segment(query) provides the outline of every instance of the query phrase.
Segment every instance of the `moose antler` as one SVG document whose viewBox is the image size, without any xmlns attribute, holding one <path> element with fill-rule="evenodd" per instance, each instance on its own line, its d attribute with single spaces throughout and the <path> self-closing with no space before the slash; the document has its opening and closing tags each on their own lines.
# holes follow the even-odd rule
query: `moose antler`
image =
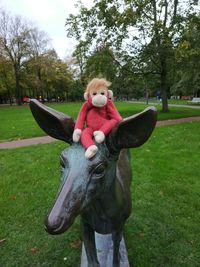
<svg viewBox="0 0 200 267">
<path fill-rule="evenodd" d="M 44 131 L 49 135 L 54 138 L 64 141 L 70 144 L 74 141 L 72 141 L 72 136 L 74 128 L 74 120 L 70 117 L 61 112 L 59 112 L 42 104 L 37 100 L 35 99 L 31 99 L 30 102 L 30 108 L 33 115 L 35 119 L 38 124 L 42 129 Z"/>
</svg>

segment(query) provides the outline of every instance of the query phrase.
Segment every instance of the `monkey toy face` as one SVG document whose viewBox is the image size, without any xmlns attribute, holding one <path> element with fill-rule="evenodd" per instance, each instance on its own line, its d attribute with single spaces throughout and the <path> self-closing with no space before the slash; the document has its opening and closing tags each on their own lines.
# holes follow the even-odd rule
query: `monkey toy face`
<svg viewBox="0 0 200 267">
<path fill-rule="evenodd" d="M 106 105 L 107 103 L 108 97 L 107 99 L 108 94 L 108 90 L 106 89 L 101 88 L 103 89 L 98 89 L 94 91 L 90 92 L 90 98 L 91 96 L 93 106 L 98 107 L 102 107 Z"/>
<path fill-rule="evenodd" d="M 108 88 L 98 88 L 100 89 L 92 90 L 88 93 L 85 93 L 84 96 L 85 100 L 88 100 L 93 106 L 98 107 L 102 107 L 106 105 L 108 101 L 108 99 L 112 97 L 112 91 L 107 89 Z"/>
</svg>

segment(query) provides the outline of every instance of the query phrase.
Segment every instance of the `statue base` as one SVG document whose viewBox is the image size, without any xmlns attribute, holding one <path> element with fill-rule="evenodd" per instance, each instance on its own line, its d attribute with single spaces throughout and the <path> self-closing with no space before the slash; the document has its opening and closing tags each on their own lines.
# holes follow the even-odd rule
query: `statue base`
<svg viewBox="0 0 200 267">
<path fill-rule="evenodd" d="M 98 258 L 100 266 L 103 267 L 112 267 L 113 252 L 113 248 L 112 235 L 110 234 L 103 235 L 95 232 L 95 238 L 97 253 Z M 120 267 L 130 267 L 128 259 L 127 252 L 124 240 L 124 238 L 122 238 L 120 245 Z M 87 257 L 86 254 L 84 246 L 84 243 L 82 246 L 81 265 L 80 267 L 88 267 Z"/>
</svg>

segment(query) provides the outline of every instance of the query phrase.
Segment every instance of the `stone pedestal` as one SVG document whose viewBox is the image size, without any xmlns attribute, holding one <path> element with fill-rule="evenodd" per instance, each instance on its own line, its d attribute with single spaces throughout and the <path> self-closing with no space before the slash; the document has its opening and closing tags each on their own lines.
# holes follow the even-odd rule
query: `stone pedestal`
<svg viewBox="0 0 200 267">
<path fill-rule="evenodd" d="M 111 234 L 103 235 L 96 233 L 95 234 L 96 246 L 98 259 L 101 267 L 112 267 L 113 249 L 112 235 Z M 122 238 L 120 245 L 120 267 L 130 267 L 128 260 L 127 251 L 125 245 L 124 238 Z M 87 257 L 86 254 L 84 246 L 84 244 L 83 243 L 82 248 L 81 263 L 81 267 L 88 267 Z"/>
</svg>

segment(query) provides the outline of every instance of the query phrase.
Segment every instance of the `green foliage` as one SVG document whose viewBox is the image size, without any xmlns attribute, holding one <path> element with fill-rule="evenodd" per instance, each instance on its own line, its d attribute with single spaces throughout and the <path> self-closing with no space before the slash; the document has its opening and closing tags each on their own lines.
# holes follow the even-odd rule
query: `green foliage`
<svg viewBox="0 0 200 267">
<path fill-rule="evenodd" d="M 87 58 L 84 75 L 89 79 L 100 76 L 104 77 L 108 80 L 114 82 L 116 78 L 117 70 L 115 63 L 115 59 L 113 53 L 107 45 L 103 46 L 103 45 L 97 49 L 92 55 Z"/>
<path fill-rule="evenodd" d="M 175 80 L 173 87 L 174 92 L 181 92 L 182 94 L 195 96 L 200 93 L 200 50 L 199 46 L 200 38 L 200 16 L 191 16 L 187 23 L 182 37 L 176 50 L 177 70 Z"/>
<path fill-rule="evenodd" d="M 162 107 L 163 111 L 168 111 L 167 97 L 169 93 L 170 86 L 172 86 L 175 70 L 175 49 L 178 41 L 183 34 L 187 19 L 191 16 L 196 16 L 193 7 L 196 3 L 189 1 L 183 5 L 180 1 L 142 1 L 96 0 L 91 8 L 86 8 L 80 0 L 77 5 L 79 12 L 78 14 L 69 16 L 66 21 L 66 25 L 68 36 L 77 38 L 78 44 L 77 49 L 81 44 L 85 51 L 82 54 L 82 74 L 84 71 L 84 65 L 87 66 L 87 60 L 92 58 L 95 62 L 94 56 L 98 47 L 105 46 L 109 48 L 112 53 L 111 57 L 115 59 L 118 79 L 119 83 L 125 85 L 121 90 L 126 95 L 133 91 L 135 95 L 144 94 L 143 92 L 159 86 L 162 93 Z M 129 80 L 134 79 L 136 86 L 130 90 Z M 145 90 L 140 86 L 141 80 L 145 81 Z M 152 80 L 155 82 L 152 87 Z M 141 75 L 142 79 L 137 77 Z M 111 73 L 108 71 L 107 76 Z M 128 76 L 132 75 L 132 79 Z"/>
<path fill-rule="evenodd" d="M 200 252 L 199 217 L 199 193 L 200 183 L 198 177 L 200 177 L 199 164 L 199 136 L 200 126 L 198 122 L 157 128 L 148 142 L 139 148 L 131 150 L 132 157 L 133 179 L 131 188 L 133 211 L 125 226 L 125 239 L 129 258 L 130 266 L 141 267 L 153 267 L 157 266 L 174 267 L 180 266 L 185 267 L 197 267 L 199 263 Z M 81 237 L 78 219 L 66 234 L 58 236 L 51 236 L 44 231 L 43 222 L 59 187 L 59 154 L 67 146 L 59 141 L 51 144 L 37 145 L 23 148 L 0 151 L 0 165 L 1 169 L 0 190 L 1 213 L 0 228 L 0 238 L 1 242 L 0 259 L 0 266 L 7 267 L 25 267 L 29 266 L 39 267 L 44 266 L 67 267 L 80 267 L 80 260 L 81 248 L 79 244 Z"/>
<path fill-rule="evenodd" d="M 12 65 L 11 61 L 2 56 L 1 58 L 0 56 L 0 97 L 2 101 L 8 99 L 12 102 L 12 96 L 14 95 L 15 81 L 12 69 Z"/>
</svg>

